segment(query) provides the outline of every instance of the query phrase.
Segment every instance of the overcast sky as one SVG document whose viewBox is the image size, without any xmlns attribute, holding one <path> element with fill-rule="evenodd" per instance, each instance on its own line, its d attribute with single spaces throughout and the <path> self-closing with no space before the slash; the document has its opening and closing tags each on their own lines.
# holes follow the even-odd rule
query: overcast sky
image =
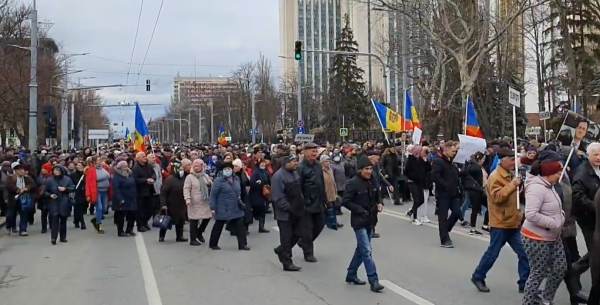
<svg viewBox="0 0 600 305">
<path fill-rule="evenodd" d="M 146 61 L 139 76 L 140 64 L 144 58 L 159 9 L 162 0 L 144 0 L 139 31 L 128 83 L 139 87 L 104 89 L 100 93 L 106 104 L 114 104 L 124 100 L 146 103 L 161 103 L 167 105 L 171 95 L 173 78 L 179 73 L 183 76 L 226 76 L 241 63 L 257 59 L 261 51 L 271 60 L 275 75 L 279 75 L 280 63 L 277 57 L 279 52 L 278 0 L 165 0 L 163 5 L 158 24 Z M 75 53 L 90 52 L 90 55 L 73 57 L 70 69 L 83 71 L 69 76 L 74 85 L 82 78 L 82 85 L 127 84 L 127 74 L 134 41 L 141 0 L 37 0 L 39 22 L 49 22 L 41 25 L 60 46 L 62 53 Z M 119 110 L 113 108 L 107 112 L 112 122 L 133 122 L 134 109 L 130 107 Z M 164 106 L 142 108 L 146 119 L 155 118 L 164 113 Z M 152 91 L 146 93 L 144 85 L 146 79 L 151 79 Z M 31 3 L 31 1 L 17 0 L 22 3 Z"/>
</svg>

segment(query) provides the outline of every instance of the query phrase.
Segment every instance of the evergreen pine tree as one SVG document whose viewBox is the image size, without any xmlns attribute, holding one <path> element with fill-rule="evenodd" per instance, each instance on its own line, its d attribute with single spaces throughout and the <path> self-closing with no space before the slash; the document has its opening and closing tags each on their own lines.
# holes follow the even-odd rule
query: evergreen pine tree
<svg viewBox="0 0 600 305">
<path fill-rule="evenodd" d="M 357 65 L 357 55 L 335 55 L 333 64 L 330 71 L 329 89 L 327 98 L 324 102 L 323 113 L 324 117 L 323 125 L 330 134 L 337 135 L 337 129 L 342 126 L 342 117 L 344 115 L 345 125 L 356 128 L 367 128 L 369 125 L 369 119 L 372 114 L 367 96 L 366 97 L 365 81 L 363 80 L 364 70 Z M 358 52 L 358 44 L 354 39 L 352 30 L 350 26 L 348 14 L 344 15 L 344 26 L 337 41 L 336 51 L 354 52 Z"/>
</svg>

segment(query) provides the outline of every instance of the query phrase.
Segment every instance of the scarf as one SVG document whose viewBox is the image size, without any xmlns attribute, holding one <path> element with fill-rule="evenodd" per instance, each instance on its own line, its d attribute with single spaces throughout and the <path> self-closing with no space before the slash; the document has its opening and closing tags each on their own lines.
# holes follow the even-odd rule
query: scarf
<svg viewBox="0 0 600 305">
<path fill-rule="evenodd" d="M 200 194 L 201 200 L 205 201 L 209 199 L 208 192 L 208 188 L 206 180 L 205 175 L 203 172 L 197 173 L 196 172 L 192 172 L 192 176 L 193 176 L 198 180 L 199 184 L 199 190 L 198 190 Z"/>
</svg>

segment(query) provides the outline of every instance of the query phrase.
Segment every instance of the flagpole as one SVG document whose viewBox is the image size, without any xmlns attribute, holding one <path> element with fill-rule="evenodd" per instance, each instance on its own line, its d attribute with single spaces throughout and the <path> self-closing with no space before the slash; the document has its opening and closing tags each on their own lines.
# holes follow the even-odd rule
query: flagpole
<svg viewBox="0 0 600 305">
<path fill-rule="evenodd" d="M 388 138 L 388 136 L 383 126 L 383 124 L 375 106 L 374 101 L 375 100 L 371 99 L 371 103 L 374 110 L 377 118 L 378 118 L 379 123 L 387 143 L 390 144 L 390 142 Z"/>
<path fill-rule="evenodd" d="M 464 134 L 467 135 L 467 126 L 468 114 L 468 110 L 469 96 L 467 96 L 467 98 L 465 106 L 465 111 L 464 128 Z"/>
</svg>

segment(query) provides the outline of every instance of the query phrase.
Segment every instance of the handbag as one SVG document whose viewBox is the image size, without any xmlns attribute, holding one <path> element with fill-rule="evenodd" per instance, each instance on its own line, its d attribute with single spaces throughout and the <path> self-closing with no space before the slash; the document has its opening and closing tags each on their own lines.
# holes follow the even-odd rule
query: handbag
<svg viewBox="0 0 600 305">
<path fill-rule="evenodd" d="M 266 184 L 262 186 L 261 193 L 264 198 L 268 200 L 271 200 L 272 190 L 270 185 L 266 185 Z"/>
<path fill-rule="evenodd" d="M 165 214 L 158 214 L 160 215 L 155 215 L 153 218 L 152 226 L 158 228 L 162 229 L 169 230 L 172 228 L 172 224 L 171 217 Z"/>
</svg>

